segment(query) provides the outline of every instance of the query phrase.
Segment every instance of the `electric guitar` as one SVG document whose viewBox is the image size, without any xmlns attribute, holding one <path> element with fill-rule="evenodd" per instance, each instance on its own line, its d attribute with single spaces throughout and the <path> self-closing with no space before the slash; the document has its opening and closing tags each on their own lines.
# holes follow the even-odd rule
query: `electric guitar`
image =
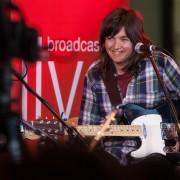
<svg viewBox="0 0 180 180">
<path fill-rule="evenodd" d="M 166 105 L 161 106 L 155 109 L 145 109 L 139 105 L 130 104 L 124 108 L 125 117 L 132 123 L 129 125 L 109 125 L 106 131 L 100 134 L 103 136 L 110 136 L 133 137 L 139 137 L 141 141 L 141 146 L 135 151 L 131 152 L 131 156 L 135 158 L 140 158 L 144 157 L 153 153 L 159 153 L 165 155 L 168 153 L 174 153 L 179 150 L 175 147 L 165 147 L 165 140 L 174 139 L 178 138 L 177 128 L 180 128 L 180 124 L 176 125 L 176 124 L 171 122 L 172 117 L 166 114 L 167 110 L 165 112 Z M 39 127 L 43 130 L 45 130 L 51 134 L 59 134 L 64 135 L 64 132 L 63 128 L 57 120 L 36 120 L 31 122 L 33 126 Z M 79 132 L 83 132 L 85 136 L 96 136 L 101 130 L 101 125 L 81 125 L 76 127 Z M 164 110 L 165 122 L 163 119 L 163 115 L 157 113 Z M 168 117 L 170 119 L 170 123 L 166 122 Z M 29 138 L 26 134 L 25 138 Z"/>
</svg>

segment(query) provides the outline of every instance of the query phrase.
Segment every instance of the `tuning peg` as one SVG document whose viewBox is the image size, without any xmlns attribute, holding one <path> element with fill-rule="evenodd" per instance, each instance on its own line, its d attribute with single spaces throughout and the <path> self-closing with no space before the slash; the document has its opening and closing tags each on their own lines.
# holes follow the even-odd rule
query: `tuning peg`
<svg viewBox="0 0 180 180">
<path fill-rule="evenodd" d="M 52 131 L 52 129 L 48 129 L 48 133 L 51 133 Z"/>
<path fill-rule="evenodd" d="M 37 119 L 40 120 L 41 118 L 41 116 L 37 116 L 36 120 Z"/>
</svg>

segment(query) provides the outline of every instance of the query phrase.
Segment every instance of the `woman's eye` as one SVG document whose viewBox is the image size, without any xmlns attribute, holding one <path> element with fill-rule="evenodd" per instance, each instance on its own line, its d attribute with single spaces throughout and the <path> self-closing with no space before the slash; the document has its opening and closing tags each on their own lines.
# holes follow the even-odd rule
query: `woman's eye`
<svg viewBox="0 0 180 180">
<path fill-rule="evenodd" d="M 121 38 L 122 41 L 129 41 L 129 38 Z"/>
<path fill-rule="evenodd" d="M 108 36 L 106 37 L 108 40 L 112 40 L 114 38 L 112 36 Z"/>
</svg>

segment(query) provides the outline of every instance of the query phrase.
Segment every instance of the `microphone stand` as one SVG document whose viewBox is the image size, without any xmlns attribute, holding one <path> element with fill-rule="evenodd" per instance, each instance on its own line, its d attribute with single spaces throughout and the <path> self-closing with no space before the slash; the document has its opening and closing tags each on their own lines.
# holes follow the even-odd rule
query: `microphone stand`
<svg viewBox="0 0 180 180">
<path fill-rule="evenodd" d="M 89 146 L 85 140 L 82 136 L 75 128 L 68 125 L 55 111 L 50 105 L 51 104 L 47 104 L 49 103 L 47 102 L 42 98 L 31 88 L 30 87 L 21 77 L 18 72 L 17 72 L 13 69 L 12 68 L 12 73 L 19 79 L 29 92 L 36 96 L 41 102 L 59 121 L 64 127 L 65 129 L 68 133 L 70 135 L 75 139 L 73 140 L 77 140 L 77 142 L 78 142 L 84 147 L 88 150 L 89 148 Z"/>
<path fill-rule="evenodd" d="M 157 76 L 162 88 L 166 98 L 171 111 L 173 117 L 175 122 L 178 136 L 178 139 L 177 140 L 180 145 L 180 129 L 178 125 L 178 124 L 180 121 L 179 121 L 176 109 L 170 97 L 170 95 L 168 91 L 167 90 L 167 89 L 162 81 L 161 77 L 156 64 L 154 59 L 154 55 L 151 51 L 151 54 L 150 59 L 155 71 Z"/>
</svg>

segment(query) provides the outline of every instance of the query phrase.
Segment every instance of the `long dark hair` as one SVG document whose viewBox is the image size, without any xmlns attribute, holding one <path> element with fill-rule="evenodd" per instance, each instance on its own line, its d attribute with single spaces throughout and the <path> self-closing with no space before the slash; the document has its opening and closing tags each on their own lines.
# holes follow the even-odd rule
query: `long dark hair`
<svg viewBox="0 0 180 180">
<path fill-rule="evenodd" d="M 144 24 L 143 19 L 139 11 L 131 9 L 128 9 L 118 8 L 109 13 L 104 19 L 101 26 L 99 43 L 100 53 L 98 58 L 100 59 L 99 63 L 97 65 L 100 73 L 106 80 L 106 75 L 108 70 L 110 69 L 112 61 L 108 55 L 106 51 L 104 46 L 106 37 L 109 36 L 113 37 L 115 35 L 120 31 L 122 27 L 124 27 L 127 35 L 133 44 L 134 48 L 138 42 L 142 42 L 143 44 L 148 45 L 152 44 L 150 39 L 148 38 L 144 32 Z M 132 53 L 130 59 L 129 57 L 129 62 L 124 68 L 127 72 L 134 73 L 136 72 L 138 67 L 138 63 L 142 56 L 146 56 L 146 54 L 137 54 L 134 49 Z"/>
</svg>

